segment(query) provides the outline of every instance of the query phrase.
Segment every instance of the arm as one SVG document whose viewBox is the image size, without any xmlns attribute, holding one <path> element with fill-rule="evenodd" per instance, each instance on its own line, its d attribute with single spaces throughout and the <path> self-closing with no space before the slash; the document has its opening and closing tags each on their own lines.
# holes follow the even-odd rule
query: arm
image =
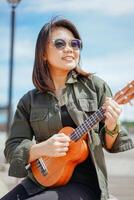
<svg viewBox="0 0 134 200">
<path fill-rule="evenodd" d="M 27 174 L 25 167 L 27 165 L 29 157 L 29 150 L 33 144 L 32 138 L 33 140 L 33 134 L 34 134 L 29 122 L 29 114 L 30 104 L 29 96 L 27 95 L 25 95 L 19 102 L 15 113 L 13 122 L 10 133 L 9 137 L 6 142 L 5 147 L 4 153 L 7 160 L 10 164 L 9 170 L 9 174 L 10 176 L 21 177 L 19 178 L 26 176 Z"/>
<path fill-rule="evenodd" d="M 128 134 L 126 130 L 121 126 L 117 116 L 115 118 L 117 117 L 117 120 L 115 120 L 115 124 L 114 122 L 111 128 L 110 125 L 107 124 L 107 122 L 102 121 L 100 124 L 100 128 L 99 133 L 102 145 L 107 151 L 117 153 L 115 152 L 120 152 L 128 150 L 134 148 L 134 145 L 131 138 L 128 137 Z M 112 93 L 108 85 L 103 80 L 99 79 L 95 76 L 94 75 L 93 79 L 97 96 L 98 102 L 98 107 L 99 107 L 103 106 L 105 101 L 106 97 L 108 97 L 112 98 Z M 116 103 L 117 109 L 119 112 L 122 112 Z M 120 115 L 120 113 L 117 114 L 118 115 Z M 109 123 L 110 124 L 111 122 Z"/>
<path fill-rule="evenodd" d="M 21 178 L 27 176 L 28 171 L 27 173 L 26 167 L 29 163 L 43 156 L 64 156 L 68 150 L 68 149 L 70 138 L 62 133 L 53 135 L 53 136 L 46 140 L 42 142 L 36 144 L 32 141 L 33 137 L 35 134 L 30 124 L 30 100 L 28 95 L 27 95 L 22 98 L 18 104 L 17 109 L 15 113 L 14 120 L 11 129 L 11 133 L 7 141 L 6 142 L 5 151 L 4 149 L 5 156 L 7 160 L 10 164 L 9 173 L 10 176 L 13 176 Z"/>
<path fill-rule="evenodd" d="M 119 127 L 118 123 L 119 117 L 121 113 L 121 109 L 119 105 L 111 98 L 109 98 L 107 97 L 104 104 L 103 103 L 103 108 L 105 111 L 105 131 L 106 131 L 105 135 L 105 139 L 106 147 L 107 149 L 111 149 L 119 133 Z"/>
</svg>

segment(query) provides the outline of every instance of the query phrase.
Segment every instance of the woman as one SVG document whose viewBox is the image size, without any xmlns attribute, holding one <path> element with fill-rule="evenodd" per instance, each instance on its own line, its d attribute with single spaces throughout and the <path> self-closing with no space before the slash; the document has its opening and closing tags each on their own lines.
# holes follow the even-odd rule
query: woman
<svg viewBox="0 0 134 200">
<path fill-rule="evenodd" d="M 11 133 L 6 143 L 5 152 L 5 157 L 10 164 L 9 175 L 21 178 L 26 177 L 22 182 L 1 199 L 4 200 L 26 199 L 33 200 L 71 200 L 91 200 L 108 199 L 109 196 L 107 184 L 107 176 L 102 147 L 111 152 L 118 152 L 133 148 L 132 141 L 128 138 L 119 125 L 118 120 L 121 110 L 120 106 L 111 98 L 112 94 L 108 86 L 103 80 L 92 74 L 86 73 L 80 69 L 80 55 L 83 45 L 79 34 L 75 26 L 69 21 L 65 19 L 56 19 L 44 25 L 40 32 L 37 40 L 33 73 L 33 82 L 35 86 L 34 90 L 30 91 L 21 98 L 18 104 L 11 129 Z M 66 184 L 62 184 L 56 187 L 55 186 L 47 187 L 39 183 L 33 175 L 30 164 L 44 156 L 51 158 L 62 158 L 68 155 L 71 144 L 71 137 L 63 132 L 57 133 L 64 127 L 69 126 L 75 128 L 80 125 L 93 113 L 102 106 L 105 118 L 91 130 L 87 132 L 86 137 L 87 151 L 89 152 L 83 161 L 77 164 L 70 178 Z M 78 147 L 78 155 L 80 149 Z"/>
</svg>

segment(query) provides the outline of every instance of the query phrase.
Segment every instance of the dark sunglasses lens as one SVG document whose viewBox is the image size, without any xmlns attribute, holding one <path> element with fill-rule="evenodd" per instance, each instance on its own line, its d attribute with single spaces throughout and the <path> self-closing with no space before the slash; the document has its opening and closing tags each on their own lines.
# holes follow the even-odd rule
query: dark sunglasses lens
<svg viewBox="0 0 134 200">
<path fill-rule="evenodd" d="M 71 46 L 75 49 L 81 49 L 81 41 L 76 39 L 75 39 L 71 41 Z"/>
<path fill-rule="evenodd" d="M 65 46 L 65 41 L 61 39 L 57 39 L 57 41 L 56 39 L 54 43 L 56 48 L 59 49 L 63 49 Z"/>
</svg>

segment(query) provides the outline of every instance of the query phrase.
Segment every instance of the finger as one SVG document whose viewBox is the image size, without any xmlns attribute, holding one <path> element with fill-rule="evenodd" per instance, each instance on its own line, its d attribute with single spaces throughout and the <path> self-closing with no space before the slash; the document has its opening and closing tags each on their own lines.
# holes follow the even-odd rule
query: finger
<svg viewBox="0 0 134 200">
<path fill-rule="evenodd" d="M 112 99 L 110 106 L 111 104 L 111 106 L 115 111 L 120 112 L 122 111 L 120 110 L 122 110 L 120 105 L 116 102 L 113 100 Z"/>
<path fill-rule="evenodd" d="M 66 135 L 63 133 L 59 133 L 58 135 L 57 133 L 57 137 L 58 141 L 65 142 L 69 142 L 70 141 L 70 137 Z"/>
<path fill-rule="evenodd" d="M 54 157 L 61 157 L 66 156 L 67 153 L 66 152 L 62 153 L 64 152 L 60 153 L 58 153 L 57 156 Z"/>
<path fill-rule="evenodd" d="M 114 105 L 110 105 L 106 107 L 106 112 L 109 112 L 113 115 L 117 115 L 116 114 L 119 116 L 121 112 L 121 108 L 113 106 Z M 114 114 L 112 114 L 112 113 L 113 113 Z"/>
<path fill-rule="evenodd" d="M 113 98 L 111 97 L 105 97 L 105 101 L 111 100 Z"/>
<path fill-rule="evenodd" d="M 103 109 L 106 111 L 110 111 L 112 109 L 113 110 L 118 114 L 120 114 L 122 110 L 120 106 L 121 105 L 119 105 L 113 100 L 109 100 L 105 102 L 103 106 Z"/>
<path fill-rule="evenodd" d="M 58 141 L 57 143 L 57 140 L 54 144 L 55 146 L 62 147 L 68 147 L 69 146 L 69 142 L 62 142 L 64 141 L 60 142 Z"/>
<path fill-rule="evenodd" d="M 61 147 L 63 148 L 59 148 L 58 147 L 57 152 L 62 153 L 63 153 L 67 152 L 69 148 L 67 147 Z"/>
<path fill-rule="evenodd" d="M 116 122 L 118 118 L 118 115 L 108 112 L 106 113 L 105 114 L 106 120 L 113 122 Z"/>
<path fill-rule="evenodd" d="M 114 108 L 108 107 L 104 115 L 107 117 L 105 118 L 111 119 L 112 118 L 116 120 L 119 118 L 120 112 L 121 111 L 116 111 L 112 109 Z"/>
<path fill-rule="evenodd" d="M 54 153 L 53 157 L 54 156 L 55 157 L 59 157 L 66 156 L 67 153 L 65 152 L 57 152 L 59 153 Z"/>
<path fill-rule="evenodd" d="M 58 148 L 54 150 L 56 151 L 55 152 L 54 155 L 57 156 L 63 156 L 67 154 L 68 148 Z"/>
<path fill-rule="evenodd" d="M 117 106 L 118 105 L 115 101 L 110 98 L 108 100 L 107 98 L 103 105 L 105 107 L 110 105 Z"/>
</svg>

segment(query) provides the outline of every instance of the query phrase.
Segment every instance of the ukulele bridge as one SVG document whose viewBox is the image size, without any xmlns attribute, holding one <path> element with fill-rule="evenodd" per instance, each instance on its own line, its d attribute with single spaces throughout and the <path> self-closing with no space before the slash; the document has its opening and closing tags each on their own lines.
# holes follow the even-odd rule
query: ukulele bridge
<svg viewBox="0 0 134 200">
<path fill-rule="evenodd" d="M 48 174 L 48 170 L 42 158 L 41 158 L 37 160 L 36 159 L 36 163 L 37 167 L 40 171 L 43 176 L 46 176 Z"/>
</svg>

